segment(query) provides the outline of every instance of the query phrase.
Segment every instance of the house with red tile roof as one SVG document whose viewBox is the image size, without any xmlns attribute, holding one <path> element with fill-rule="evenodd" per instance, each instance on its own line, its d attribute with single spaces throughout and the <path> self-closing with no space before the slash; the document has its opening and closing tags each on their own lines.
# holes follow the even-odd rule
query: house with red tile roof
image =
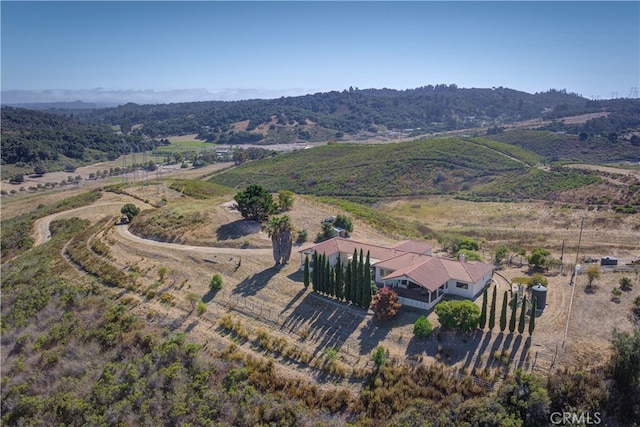
<svg viewBox="0 0 640 427">
<path fill-rule="evenodd" d="M 393 288 L 398 294 L 400 304 L 430 310 L 447 294 L 472 299 L 479 295 L 492 280 L 494 268 L 492 264 L 481 262 L 432 256 L 432 248 L 424 243 L 408 240 L 389 246 L 374 245 L 343 238 L 333 238 L 301 251 L 301 270 L 304 270 L 304 261 L 307 255 L 311 261 L 314 252 L 325 255 L 333 266 L 339 256 L 343 265 L 350 261 L 353 256 L 354 249 L 358 252 L 369 253 L 373 279 L 378 287 L 387 286 Z"/>
</svg>

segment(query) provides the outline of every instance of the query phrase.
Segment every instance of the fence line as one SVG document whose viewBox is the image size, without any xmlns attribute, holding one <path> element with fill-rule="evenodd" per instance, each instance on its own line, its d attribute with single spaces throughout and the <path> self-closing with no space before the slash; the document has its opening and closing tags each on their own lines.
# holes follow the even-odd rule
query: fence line
<svg viewBox="0 0 640 427">
<path fill-rule="evenodd" d="M 286 328 L 281 318 L 280 314 L 270 308 L 267 308 L 253 302 L 244 297 L 226 294 L 220 295 L 212 300 L 221 306 L 239 313 L 245 316 L 261 322 L 274 331 L 295 338 L 298 347 L 308 351 L 313 355 L 317 347 L 304 343 L 308 339 L 302 337 L 300 334 L 292 329 Z M 359 348 L 345 342 L 344 340 L 338 338 L 333 340 L 333 347 L 340 351 L 345 355 L 350 357 L 355 361 L 361 358 Z M 330 327 L 337 334 L 341 332 L 342 327 Z M 328 308 L 329 304 L 323 304 L 324 307 Z"/>
<path fill-rule="evenodd" d="M 303 337 L 292 328 L 285 327 L 283 317 L 275 310 L 265 307 L 239 295 L 222 294 L 211 300 L 221 306 L 260 322 L 275 332 L 291 337 L 296 341 L 295 346 L 304 350 L 314 357 L 318 349 L 319 342 L 312 340 L 316 345 L 307 342 L 308 338 Z M 516 361 L 508 365 L 508 371 L 514 373 L 519 368 L 526 372 L 537 373 L 546 376 L 550 375 L 555 365 L 558 350 L 552 355 L 536 353 L 532 360 Z M 341 352 L 343 356 L 350 358 L 355 364 L 363 358 L 359 347 L 346 342 L 340 338 L 334 338 L 330 346 Z M 473 375 L 461 373 L 452 369 L 452 374 L 461 379 L 470 377 L 476 385 L 484 387 L 490 390 L 494 388 L 496 381 L 492 382 L 484 380 Z M 407 357 L 401 362 L 413 366 L 425 366 L 422 362 Z M 331 331 L 334 335 L 341 336 L 342 326 L 337 327 L 329 326 L 325 333 Z M 331 308 L 329 303 L 318 299 L 317 303 L 322 308 Z M 354 318 L 349 325 L 353 324 Z"/>
</svg>

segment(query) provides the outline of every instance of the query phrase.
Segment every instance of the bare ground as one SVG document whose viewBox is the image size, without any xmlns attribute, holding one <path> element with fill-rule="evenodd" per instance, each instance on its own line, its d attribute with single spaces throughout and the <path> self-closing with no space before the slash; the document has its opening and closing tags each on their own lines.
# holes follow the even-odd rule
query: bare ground
<svg viewBox="0 0 640 427">
<path fill-rule="evenodd" d="M 331 300 L 303 289 L 296 246 L 289 266 L 274 268 L 269 248 L 255 249 L 235 249 L 215 247 L 215 234 L 209 233 L 206 246 L 172 244 L 141 239 L 128 233 L 126 227 L 112 225 L 96 236 L 109 246 L 113 263 L 136 277 L 136 290 L 126 292 L 122 297 L 135 298 L 135 311 L 151 322 L 186 332 L 210 348 L 221 348 L 231 342 L 218 326 L 220 318 L 228 313 L 240 321 L 252 337 L 264 328 L 272 336 L 281 338 L 312 358 L 312 364 L 320 364 L 325 347 L 339 347 L 340 364 L 351 369 L 367 369 L 370 365 L 370 353 L 380 344 L 397 360 L 417 360 L 427 363 L 439 361 L 462 368 L 492 382 L 504 371 L 520 367 L 548 375 L 552 368 L 601 363 L 609 352 L 609 341 L 612 329 L 629 330 L 633 327 L 629 319 L 632 301 L 640 292 L 637 273 L 606 273 L 598 283 L 595 293 L 585 293 L 585 277 L 580 275 L 577 282 L 565 341 L 569 305 L 573 289 L 566 275 L 556 274 L 549 277 L 547 307 L 536 320 L 536 330 L 533 336 L 506 333 L 481 331 L 472 334 L 436 333 L 423 341 L 413 337 L 413 322 L 424 312 L 404 307 L 393 321 L 385 323 L 377 322 L 369 312 Z M 311 237 L 320 229 L 320 220 L 339 211 L 298 196 L 290 214 L 299 229 L 307 229 Z M 36 228 L 41 231 L 52 218 L 64 215 L 80 216 L 95 220 L 105 215 L 118 214 L 121 204 L 133 200 L 127 196 L 107 193 L 95 205 L 41 219 Z M 239 213 L 228 209 L 228 199 L 215 199 L 208 208 L 211 212 L 212 228 L 240 220 Z M 278 358 L 288 374 L 299 372 L 326 381 L 326 373 L 286 358 Z M 527 274 L 526 267 L 503 269 L 495 279 L 500 303 L 503 291 L 508 290 L 508 279 Z M 353 239 L 389 244 L 389 239 L 356 221 Z M 623 294 L 620 303 L 611 302 L 611 290 L 625 274 L 635 281 L 634 291 Z M 200 318 L 196 316 L 187 296 L 193 292 L 207 302 L 208 312 Z M 222 274 L 225 285 L 221 292 L 213 295 L 207 287 L 214 273 Z M 551 218 L 527 218 L 533 231 Z M 255 341 L 251 338 L 245 342 L 240 341 L 242 351 L 256 351 Z M 256 229 L 252 239 L 268 242 L 268 237 Z M 168 268 L 165 280 L 159 283 L 159 267 Z M 164 187 L 160 192 L 172 198 L 181 198 Z M 434 312 L 427 314 L 434 327 L 439 324 Z M 173 305 L 160 303 L 163 294 L 173 301 Z M 583 242 L 583 250 L 588 251 L 588 243 Z M 481 306 L 481 297 L 474 302 Z M 636 252 L 624 249 L 630 255 Z"/>
</svg>

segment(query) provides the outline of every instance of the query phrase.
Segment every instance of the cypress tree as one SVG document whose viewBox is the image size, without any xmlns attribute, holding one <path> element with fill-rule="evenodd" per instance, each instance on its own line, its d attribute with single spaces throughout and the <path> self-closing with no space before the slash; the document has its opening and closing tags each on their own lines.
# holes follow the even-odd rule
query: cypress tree
<svg viewBox="0 0 640 427">
<path fill-rule="evenodd" d="M 363 251 L 364 250 L 360 249 L 360 254 L 357 264 L 356 283 L 356 291 L 355 300 L 357 305 L 363 306 L 364 281 L 364 272 L 363 274 L 364 266 L 364 260 Z"/>
<path fill-rule="evenodd" d="M 526 296 L 524 296 L 523 299 L 520 315 L 518 326 L 518 333 L 523 334 L 525 328 L 526 320 Z"/>
<path fill-rule="evenodd" d="M 324 270 L 324 277 L 325 275 L 323 282 L 324 292 L 326 295 L 330 295 L 331 281 L 331 267 L 329 261 L 329 260 L 325 255 L 324 257 L 324 261 L 325 265 Z"/>
<path fill-rule="evenodd" d="M 357 304 L 357 286 L 358 268 L 357 269 L 358 260 L 357 251 L 354 247 L 354 252 L 353 257 L 351 263 L 351 297 L 350 301 L 354 304 Z"/>
<path fill-rule="evenodd" d="M 485 288 L 483 294 L 483 300 L 481 312 L 478 322 L 478 325 L 480 329 L 484 329 L 486 325 L 487 316 L 488 296 L 488 290 L 489 289 Z"/>
<path fill-rule="evenodd" d="M 501 311 L 500 322 L 500 331 L 503 333 L 506 328 L 507 324 L 507 304 L 508 294 L 506 290 L 504 293 Z"/>
<path fill-rule="evenodd" d="M 304 279 L 303 277 L 304 288 L 307 289 L 309 285 L 310 279 L 310 273 L 309 268 L 310 270 L 309 261 L 309 257 L 307 256 L 305 257 L 304 270 Z"/>
<path fill-rule="evenodd" d="M 335 297 L 336 292 L 335 291 L 336 286 L 335 275 L 335 269 L 333 266 L 329 266 L 329 285 L 328 292 L 330 296 Z"/>
<path fill-rule="evenodd" d="M 335 295 L 338 300 L 342 300 L 344 296 L 343 283 L 343 269 L 340 256 L 338 256 L 335 267 Z"/>
<path fill-rule="evenodd" d="M 352 269 L 351 266 L 351 262 L 347 262 L 347 263 L 344 274 L 344 298 L 346 302 L 351 302 L 352 300 L 352 284 L 351 273 Z"/>
<path fill-rule="evenodd" d="M 371 272 L 370 263 L 370 254 L 368 250 L 367 254 L 363 269 L 364 269 L 363 274 L 363 292 L 362 303 L 364 308 L 368 309 L 371 304 L 372 298 Z"/>
<path fill-rule="evenodd" d="M 509 324 L 509 328 L 510 334 L 514 332 L 516 328 L 516 320 L 517 314 L 516 316 L 517 308 L 517 297 L 516 295 L 513 299 L 513 303 L 509 305 L 511 305 L 511 310 Z"/>
<path fill-rule="evenodd" d="M 320 255 L 319 263 L 320 267 L 319 276 L 319 284 L 318 288 L 320 293 L 325 293 L 326 269 L 326 265 L 325 254 Z"/>
<path fill-rule="evenodd" d="M 313 262 L 312 281 L 312 285 L 313 291 L 318 292 L 318 280 L 319 262 L 319 258 L 317 252 L 314 251 L 313 256 Z"/>
<path fill-rule="evenodd" d="M 494 286 L 493 291 L 493 296 L 490 309 L 488 326 L 490 331 L 491 330 L 493 329 L 495 325 L 496 315 L 496 308 L 497 290 L 497 286 Z"/>
<path fill-rule="evenodd" d="M 528 331 L 530 337 L 533 333 L 535 328 L 535 321 L 537 306 L 537 299 L 535 298 L 534 297 L 532 305 L 530 318 Z"/>
</svg>

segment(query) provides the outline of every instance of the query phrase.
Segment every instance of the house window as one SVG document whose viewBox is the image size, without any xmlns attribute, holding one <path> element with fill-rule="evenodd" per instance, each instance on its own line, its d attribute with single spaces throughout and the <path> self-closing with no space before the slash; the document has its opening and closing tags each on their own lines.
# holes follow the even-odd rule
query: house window
<svg viewBox="0 0 640 427">
<path fill-rule="evenodd" d="M 456 282 L 456 288 L 463 289 L 468 289 L 468 285 L 469 286 L 467 283 L 457 282 Z"/>
</svg>

